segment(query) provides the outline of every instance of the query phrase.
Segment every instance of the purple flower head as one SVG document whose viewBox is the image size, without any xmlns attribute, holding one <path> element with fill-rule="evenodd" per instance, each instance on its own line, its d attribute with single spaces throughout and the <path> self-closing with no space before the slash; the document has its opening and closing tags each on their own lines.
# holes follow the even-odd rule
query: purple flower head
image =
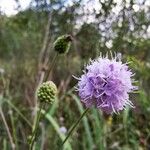
<svg viewBox="0 0 150 150">
<path fill-rule="evenodd" d="M 123 64 L 120 59 L 117 62 L 117 58 L 112 58 L 111 60 L 106 57 L 104 58 L 100 57 L 96 60 L 91 61 L 89 65 L 87 65 L 83 75 L 79 78 L 77 79 L 79 80 L 77 89 L 82 102 L 87 106 L 85 107 L 90 107 L 94 105 L 98 108 L 109 114 L 113 113 L 113 112 L 117 113 L 121 110 L 126 109 L 124 108 L 128 105 L 132 107 L 134 107 L 132 103 L 129 99 L 129 93 L 137 89 L 137 87 L 132 85 L 132 81 L 134 81 L 130 78 L 134 75 L 133 74 L 126 64 Z"/>
</svg>

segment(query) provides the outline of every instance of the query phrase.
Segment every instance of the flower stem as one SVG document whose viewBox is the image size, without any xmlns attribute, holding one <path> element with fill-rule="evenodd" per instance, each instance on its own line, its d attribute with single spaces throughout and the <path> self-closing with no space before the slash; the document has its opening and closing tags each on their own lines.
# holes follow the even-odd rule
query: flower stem
<svg viewBox="0 0 150 150">
<path fill-rule="evenodd" d="M 56 55 L 54 56 L 48 71 L 46 76 L 44 80 L 45 81 L 47 81 L 49 77 L 51 71 L 55 65 L 55 64 L 58 54 L 54 54 Z M 50 62 L 50 59 L 49 60 Z M 48 63 L 49 65 L 49 62 Z"/>
<path fill-rule="evenodd" d="M 41 115 L 41 111 L 44 106 L 44 104 L 41 104 L 41 105 L 36 118 L 35 127 L 34 126 L 33 131 L 30 142 L 30 150 L 32 150 L 36 136 L 37 131 L 40 119 Z"/>
<path fill-rule="evenodd" d="M 76 127 L 80 122 L 87 112 L 88 112 L 89 108 L 86 108 L 85 110 L 75 123 L 72 127 L 68 133 L 68 134 L 64 140 L 62 144 L 62 146 L 63 146 L 72 133 L 74 131 Z"/>
</svg>

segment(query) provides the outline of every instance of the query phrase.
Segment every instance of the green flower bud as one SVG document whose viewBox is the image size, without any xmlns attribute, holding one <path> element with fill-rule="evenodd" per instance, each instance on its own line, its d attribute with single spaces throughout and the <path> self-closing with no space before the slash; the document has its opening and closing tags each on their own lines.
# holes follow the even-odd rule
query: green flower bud
<svg viewBox="0 0 150 150">
<path fill-rule="evenodd" d="M 57 94 L 57 88 L 55 84 L 51 81 L 47 81 L 47 82 L 42 83 L 39 87 L 37 91 L 37 96 L 40 102 L 45 102 L 52 103 L 54 101 Z"/>
<path fill-rule="evenodd" d="M 58 37 L 54 43 L 54 50 L 60 54 L 63 54 L 68 52 L 70 48 L 72 39 L 71 35 L 65 35 Z"/>
</svg>

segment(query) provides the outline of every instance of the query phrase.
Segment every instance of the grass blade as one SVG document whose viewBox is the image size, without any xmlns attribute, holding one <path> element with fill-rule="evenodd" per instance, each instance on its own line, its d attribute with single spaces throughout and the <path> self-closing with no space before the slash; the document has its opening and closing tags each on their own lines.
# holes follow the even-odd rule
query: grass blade
<svg viewBox="0 0 150 150">
<path fill-rule="evenodd" d="M 49 121 L 56 131 L 62 141 L 64 140 L 66 136 L 62 133 L 61 133 L 59 129 L 60 129 L 59 125 L 58 124 L 53 118 L 50 114 L 46 113 L 45 110 L 41 110 L 41 113 L 45 115 L 46 119 Z M 72 150 L 70 143 L 67 141 L 64 147 L 65 150 Z"/>
<path fill-rule="evenodd" d="M 11 101 L 6 99 L 5 97 L 3 100 L 8 103 L 10 107 L 14 109 L 21 117 L 32 129 L 32 126 L 30 122 L 28 120 L 20 111 Z"/>
</svg>

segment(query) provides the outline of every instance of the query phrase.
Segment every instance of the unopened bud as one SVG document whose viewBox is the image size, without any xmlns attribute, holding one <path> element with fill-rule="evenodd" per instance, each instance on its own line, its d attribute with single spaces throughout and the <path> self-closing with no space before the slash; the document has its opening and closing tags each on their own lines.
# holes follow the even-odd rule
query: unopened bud
<svg viewBox="0 0 150 150">
<path fill-rule="evenodd" d="M 60 54 L 68 53 L 69 50 L 71 45 L 72 37 L 71 35 L 63 35 L 59 37 L 58 37 L 54 43 L 54 50 Z"/>
<path fill-rule="evenodd" d="M 37 91 L 37 96 L 40 102 L 44 102 L 53 103 L 54 99 L 55 100 L 57 93 L 57 88 L 55 84 L 51 81 L 47 81 L 47 82 L 42 83 L 39 87 Z"/>
</svg>

